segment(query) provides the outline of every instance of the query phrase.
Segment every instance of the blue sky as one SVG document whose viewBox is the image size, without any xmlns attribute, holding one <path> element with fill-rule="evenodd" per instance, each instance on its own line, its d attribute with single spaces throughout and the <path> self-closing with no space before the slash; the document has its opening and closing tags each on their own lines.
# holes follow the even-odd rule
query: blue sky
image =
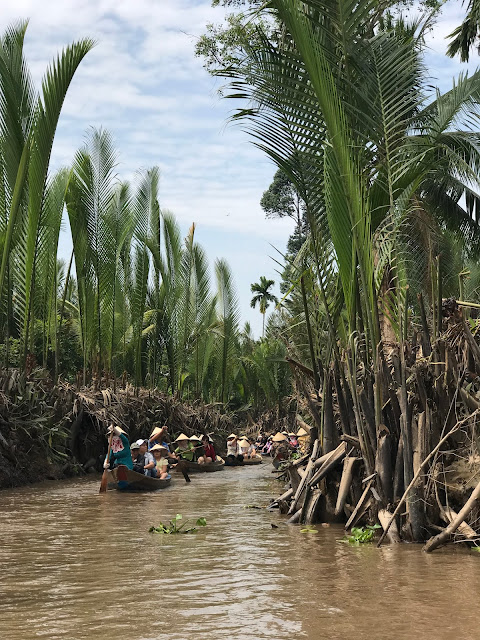
<svg viewBox="0 0 480 640">
<path fill-rule="evenodd" d="M 2 23 L 30 18 L 25 49 L 35 78 L 38 82 L 48 62 L 68 42 L 86 36 L 94 38 L 98 44 L 81 65 L 67 96 L 53 151 L 52 162 L 54 167 L 69 165 L 89 126 L 107 128 L 114 135 L 120 155 L 119 176 L 130 179 L 137 169 L 158 165 L 161 172 L 160 206 L 171 210 L 177 217 L 185 233 L 193 221 L 197 226 L 197 239 L 205 248 L 212 264 L 216 257 L 226 257 L 234 273 L 241 309 L 242 321 L 250 321 L 257 336 L 261 334 L 261 315 L 250 307 L 250 284 L 264 274 L 278 281 L 276 263 L 270 258 L 278 256 L 272 245 L 283 251 L 292 226 L 289 220 L 265 220 L 259 201 L 263 192 L 269 185 L 275 169 L 262 153 L 254 148 L 240 129 L 226 123 L 234 105 L 218 97 L 219 83 L 207 74 L 193 52 L 196 38 L 204 31 L 207 22 L 221 22 L 223 9 L 212 9 L 208 0 L 12 0 L 2 0 Z M 454 76 L 467 67 L 445 57 L 445 37 L 462 20 L 462 3 L 451 0 L 445 7 L 441 18 L 428 39 L 427 63 L 439 87 L 443 90 L 450 88 Z M 67 257 L 72 248 L 67 225 L 61 237 L 60 256 Z M 474 53 L 470 70 L 478 63 Z"/>
</svg>

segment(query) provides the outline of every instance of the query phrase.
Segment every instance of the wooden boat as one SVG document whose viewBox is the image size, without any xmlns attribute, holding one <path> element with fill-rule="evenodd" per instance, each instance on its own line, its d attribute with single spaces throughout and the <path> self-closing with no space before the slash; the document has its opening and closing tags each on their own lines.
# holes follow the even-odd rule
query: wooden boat
<svg viewBox="0 0 480 640">
<path fill-rule="evenodd" d="M 108 487 L 122 491 L 155 491 L 169 487 L 171 480 L 170 475 L 165 479 L 158 479 L 146 476 L 129 469 L 125 465 L 121 465 L 108 472 Z"/>
<path fill-rule="evenodd" d="M 184 467 L 188 473 L 193 472 L 214 472 L 219 471 L 224 469 L 226 463 L 217 461 L 207 464 L 199 464 L 198 462 L 194 462 L 183 460 L 182 463 Z"/>
<path fill-rule="evenodd" d="M 253 458 L 245 458 L 241 461 L 237 459 L 233 460 L 227 458 L 225 462 L 225 466 L 232 467 L 242 466 L 249 465 L 254 465 L 262 463 L 262 456 L 258 454 Z"/>
</svg>

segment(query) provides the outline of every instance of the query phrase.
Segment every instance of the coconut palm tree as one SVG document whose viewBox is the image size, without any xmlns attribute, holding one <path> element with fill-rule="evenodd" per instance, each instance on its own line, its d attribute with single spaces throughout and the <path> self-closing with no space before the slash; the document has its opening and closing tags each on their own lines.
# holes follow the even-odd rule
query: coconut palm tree
<svg viewBox="0 0 480 640">
<path fill-rule="evenodd" d="M 264 337 L 265 329 L 265 317 L 266 311 L 270 305 L 270 303 L 278 303 L 277 297 L 270 292 L 275 283 L 274 280 L 268 279 L 264 276 L 260 276 L 260 283 L 253 283 L 251 286 L 251 292 L 255 294 L 252 299 L 250 305 L 252 308 L 256 308 L 257 304 L 259 305 L 259 309 L 262 316 L 262 338 Z"/>
</svg>

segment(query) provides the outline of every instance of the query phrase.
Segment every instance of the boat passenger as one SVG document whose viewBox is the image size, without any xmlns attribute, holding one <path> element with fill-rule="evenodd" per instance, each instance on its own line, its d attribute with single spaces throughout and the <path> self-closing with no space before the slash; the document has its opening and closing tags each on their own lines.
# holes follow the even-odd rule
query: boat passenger
<svg viewBox="0 0 480 640">
<path fill-rule="evenodd" d="M 149 451 L 156 444 L 160 444 L 167 449 L 168 457 L 171 461 L 176 460 L 176 456 L 171 452 L 169 443 L 167 442 L 168 434 L 168 426 L 164 425 L 161 427 L 157 425 L 154 428 L 149 438 L 148 443 Z"/>
<path fill-rule="evenodd" d="M 176 439 L 177 447 L 175 450 L 175 454 L 178 459 L 184 459 L 190 461 L 194 461 L 194 446 L 189 437 L 182 433 Z"/>
<path fill-rule="evenodd" d="M 248 454 L 247 454 L 249 458 L 255 458 L 257 455 L 257 450 L 255 445 L 253 444 L 251 439 L 248 439 L 249 445 Z"/>
<path fill-rule="evenodd" d="M 244 457 L 248 457 L 248 452 L 250 445 L 250 443 L 244 438 L 242 438 L 238 443 L 238 450 L 240 454 Z"/>
<path fill-rule="evenodd" d="M 167 425 L 160 426 L 156 425 L 153 430 L 149 437 L 148 446 L 149 444 L 149 451 L 156 444 L 161 444 L 169 450 L 169 446 L 165 439 L 167 435 L 168 428 Z"/>
<path fill-rule="evenodd" d="M 136 473 L 144 474 L 145 459 L 144 455 L 140 453 L 140 446 L 136 440 L 130 447 L 132 459 L 133 469 Z"/>
<path fill-rule="evenodd" d="M 198 458 L 198 464 L 209 464 L 216 460 L 216 455 L 215 450 L 213 445 L 210 441 L 210 439 L 206 434 L 202 438 L 202 442 L 204 453 L 204 455 Z"/>
<path fill-rule="evenodd" d="M 135 442 L 139 445 L 139 453 L 144 456 L 144 475 L 152 477 L 156 477 L 156 467 L 154 458 L 152 454 L 148 450 L 148 441 L 140 439 Z"/>
<path fill-rule="evenodd" d="M 279 432 L 272 437 L 273 447 L 272 451 L 273 463 L 276 468 L 282 461 L 287 460 L 290 456 L 292 449 L 288 441 L 288 437 L 283 434 Z"/>
<path fill-rule="evenodd" d="M 298 446 L 298 444 L 299 444 L 295 433 L 291 432 L 288 434 L 289 441 L 293 448 L 294 446 L 295 450 Z"/>
<path fill-rule="evenodd" d="M 243 462 L 243 455 L 240 453 L 238 445 L 238 440 L 236 435 L 232 433 L 227 439 L 227 460 L 224 462 L 228 465 L 235 465 Z"/>
<path fill-rule="evenodd" d="M 302 427 L 301 427 L 297 433 L 296 435 L 297 437 L 300 452 L 304 454 L 308 452 L 309 444 L 309 434 L 307 430 Z"/>
<path fill-rule="evenodd" d="M 166 479 L 168 476 L 168 466 L 167 449 L 163 445 L 155 444 L 151 450 L 155 460 L 155 464 L 156 476 L 159 479 Z"/>
<path fill-rule="evenodd" d="M 203 453 L 203 448 L 201 438 L 195 435 L 194 435 L 189 438 L 189 439 L 193 446 L 194 455 L 193 460 L 194 462 L 198 461 L 199 456 L 202 456 L 204 452 Z"/>
<path fill-rule="evenodd" d="M 110 454 L 110 457 L 104 461 L 104 469 L 109 469 L 111 464 L 115 467 L 121 465 L 125 465 L 127 468 L 132 469 L 133 465 L 129 441 L 125 431 L 119 427 L 112 424 L 108 427 L 107 433 L 107 437 L 110 438 L 113 432 Z"/>
</svg>

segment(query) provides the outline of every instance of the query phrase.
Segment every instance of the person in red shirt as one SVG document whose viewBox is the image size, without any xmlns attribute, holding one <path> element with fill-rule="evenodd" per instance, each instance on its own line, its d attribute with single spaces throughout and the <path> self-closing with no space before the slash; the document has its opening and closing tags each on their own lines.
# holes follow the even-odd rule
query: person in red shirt
<svg viewBox="0 0 480 640">
<path fill-rule="evenodd" d="M 204 455 L 198 458 L 198 464 L 208 464 L 216 460 L 216 453 L 213 445 L 208 436 L 204 435 L 202 438 L 202 444 L 204 451 Z"/>
</svg>

